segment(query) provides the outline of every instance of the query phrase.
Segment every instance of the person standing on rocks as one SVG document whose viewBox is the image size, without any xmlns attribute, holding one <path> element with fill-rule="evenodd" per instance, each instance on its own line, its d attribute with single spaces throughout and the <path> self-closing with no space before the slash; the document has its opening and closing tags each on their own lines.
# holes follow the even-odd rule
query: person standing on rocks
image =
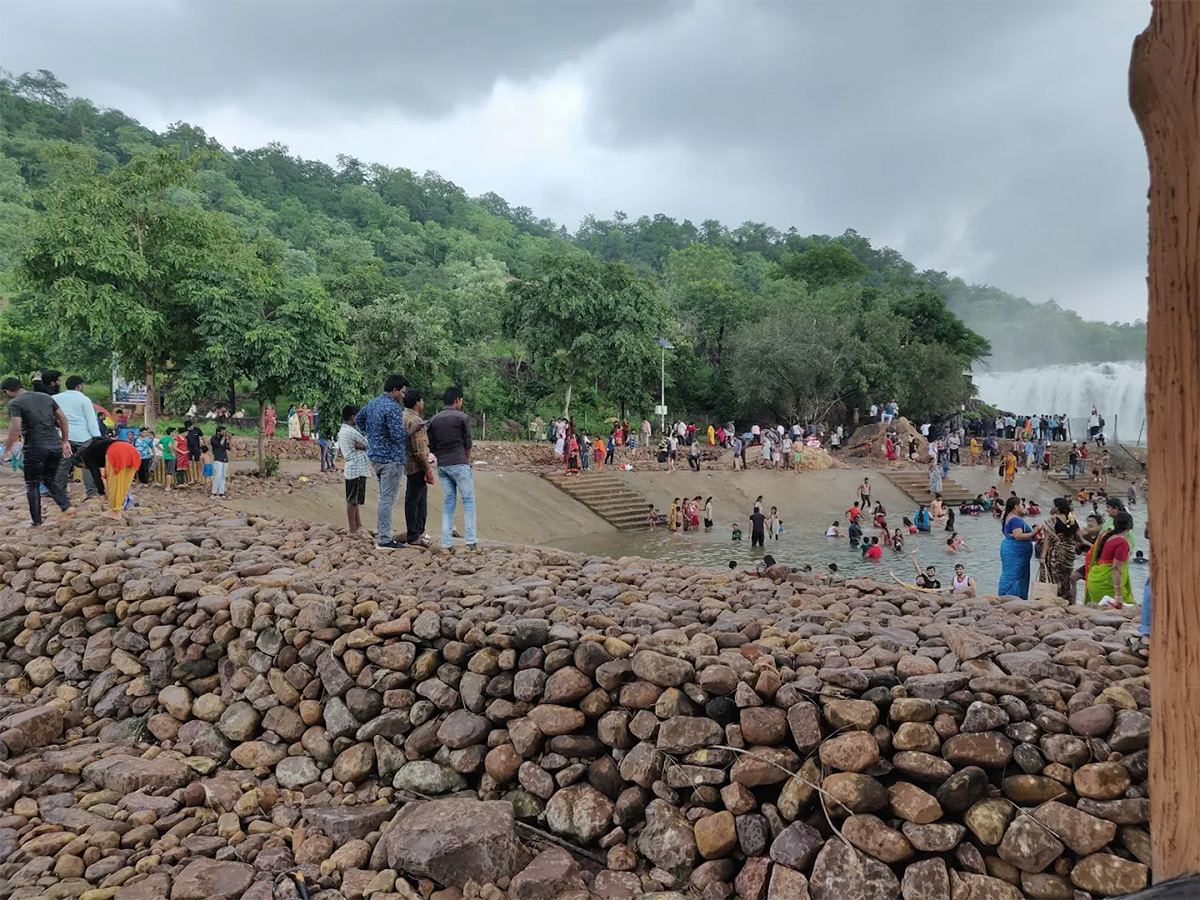
<svg viewBox="0 0 1200 900">
<path fill-rule="evenodd" d="M 462 500 L 464 523 L 464 536 L 468 550 L 477 550 L 475 500 L 470 454 L 472 443 L 469 418 L 462 412 L 463 396 L 461 387 L 453 386 L 446 390 L 443 399 L 444 408 L 429 421 L 427 428 L 430 451 L 437 460 L 437 473 L 443 496 L 443 509 L 441 546 L 443 554 L 449 554 L 452 548 L 454 516 L 458 498 Z"/>
<path fill-rule="evenodd" d="M 405 470 L 409 437 L 404 428 L 402 404 L 408 381 L 402 374 L 392 374 L 386 379 L 383 393 L 370 401 L 358 413 L 355 422 L 368 440 L 368 456 L 379 484 L 376 547 L 381 550 L 395 550 L 407 547 L 407 543 L 394 540 L 392 525 L 394 507 L 399 497 L 401 478 Z"/>
<path fill-rule="evenodd" d="M 218 426 L 211 442 L 214 474 L 212 484 L 212 495 L 222 499 L 225 497 L 228 468 L 228 457 L 230 442 L 230 438 L 225 425 Z"/>
<path fill-rule="evenodd" d="M 428 485 L 433 483 L 433 472 L 429 462 L 430 452 L 426 424 L 422 418 L 424 407 L 423 393 L 414 389 L 406 392 L 404 399 L 403 421 L 410 440 L 409 450 L 405 467 L 406 477 L 405 505 L 406 541 L 409 545 L 427 547 L 431 545 L 431 540 L 425 532 L 427 519 L 427 497 Z"/>
<path fill-rule="evenodd" d="M 371 473 L 371 468 L 367 453 L 368 441 L 354 426 L 355 418 L 359 411 L 358 406 L 348 405 L 342 409 L 342 424 L 336 439 L 336 447 L 345 460 L 344 475 L 348 528 L 349 534 L 356 534 L 361 527 L 360 508 L 365 503 L 367 478 Z"/>
<path fill-rule="evenodd" d="M 87 443 L 102 436 L 93 402 L 82 390 L 84 382 L 81 376 L 73 375 L 67 378 L 65 391 L 53 394 L 53 400 L 66 417 L 71 435 L 76 439 L 71 442 L 71 459 L 60 464 L 56 476 L 58 482 L 66 492 L 73 468 L 80 453 Z M 85 468 L 82 475 L 86 501 L 98 495 L 99 490 L 91 473 Z"/>
<path fill-rule="evenodd" d="M 69 439 L 70 427 L 62 410 L 47 393 L 27 392 L 18 378 L 10 377 L 0 383 L 0 388 L 10 400 L 8 410 L 10 425 L 5 445 L 8 449 L 1 458 L 0 462 L 7 461 L 19 433 L 23 446 L 26 493 L 32 524 L 38 526 L 42 525 L 41 489 L 44 485 L 65 516 L 74 514 L 64 486 L 56 478 L 59 466 L 73 454 Z"/>
</svg>

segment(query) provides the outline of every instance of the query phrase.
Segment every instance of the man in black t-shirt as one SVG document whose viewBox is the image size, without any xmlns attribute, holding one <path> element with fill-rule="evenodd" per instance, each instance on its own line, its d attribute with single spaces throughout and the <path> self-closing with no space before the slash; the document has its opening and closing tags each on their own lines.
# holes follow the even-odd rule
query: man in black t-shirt
<svg viewBox="0 0 1200 900">
<path fill-rule="evenodd" d="M 19 379 L 10 377 L 0 383 L 0 389 L 9 399 L 8 413 L 11 423 L 5 443 L 5 451 L 0 461 L 6 460 L 12 455 L 12 447 L 19 434 L 23 444 L 24 462 L 24 478 L 32 524 L 37 527 L 43 523 L 40 490 L 43 484 L 65 516 L 73 513 L 64 485 L 57 483 L 56 474 L 64 459 L 73 456 L 69 440 L 69 426 L 65 415 L 48 393 L 25 391 Z"/>
<path fill-rule="evenodd" d="M 929 565 L 922 573 L 916 562 L 916 551 L 912 555 L 912 562 L 916 576 L 916 586 L 920 588 L 937 590 L 941 589 L 940 581 L 936 576 L 936 566 Z"/>
<path fill-rule="evenodd" d="M 765 517 L 760 509 L 756 508 L 754 512 L 750 515 L 751 529 L 751 547 L 760 547 L 764 546 L 765 538 Z"/>
</svg>

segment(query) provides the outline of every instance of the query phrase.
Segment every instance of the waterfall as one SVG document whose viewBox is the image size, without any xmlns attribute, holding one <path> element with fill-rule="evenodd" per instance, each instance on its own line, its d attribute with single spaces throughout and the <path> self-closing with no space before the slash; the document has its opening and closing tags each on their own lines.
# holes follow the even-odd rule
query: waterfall
<svg viewBox="0 0 1200 900">
<path fill-rule="evenodd" d="M 1077 438 L 1086 433 L 1087 418 L 1093 405 L 1106 420 L 1105 432 L 1114 437 L 1114 422 L 1119 431 L 1115 436 L 1122 442 L 1135 443 L 1145 418 L 1145 391 L 1146 367 L 1143 361 L 1119 362 L 1063 364 L 1008 372 L 993 371 L 972 373 L 978 397 L 985 402 L 1018 415 L 1064 413 L 1072 420 L 1072 433 Z"/>
</svg>

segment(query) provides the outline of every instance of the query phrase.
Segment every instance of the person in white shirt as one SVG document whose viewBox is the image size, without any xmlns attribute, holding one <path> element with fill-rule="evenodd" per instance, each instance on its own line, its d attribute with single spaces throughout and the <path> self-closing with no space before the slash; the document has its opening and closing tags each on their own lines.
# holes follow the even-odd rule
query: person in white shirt
<svg viewBox="0 0 1200 900">
<path fill-rule="evenodd" d="M 930 430 L 930 423 L 927 422 L 922 424 L 920 428 L 920 432 L 923 437 L 928 438 Z"/>
<path fill-rule="evenodd" d="M 62 411 L 68 423 L 72 461 L 59 466 L 56 476 L 59 485 L 65 490 L 71 476 L 72 469 L 83 447 L 92 440 L 101 437 L 97 414 L 91 399 L 81 391 L 84 383 L 81 376 L 74 375 L 67 378 L 67 390 L 52 395 L 55 403 Z M 87 500 L 91 499 L 101 493 L 101 487 L 97 486 L 91 472 L 84 466 L 83 471 L 83 482 Z"/>
</svg>

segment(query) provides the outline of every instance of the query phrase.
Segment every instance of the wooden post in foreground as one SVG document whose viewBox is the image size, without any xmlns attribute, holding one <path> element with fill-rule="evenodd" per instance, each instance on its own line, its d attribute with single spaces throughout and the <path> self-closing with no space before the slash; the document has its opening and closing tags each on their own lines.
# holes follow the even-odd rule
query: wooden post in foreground
<svg viewBox="0 0 1200 900">
<path fill-rule="evenodd" d="M 1147 396 L 1153 610 L 1150 676 L 1153 705 L 1150 755 L 1151 819 L 1155 878 L 1158 882 L 1180 874 L 1200 874 L 1200 559 L 1200 518 L 1195 514 L 1200 500 L 1200 0 L 1154 0 L 1150 25 L 1134 41 L 1130 69 L 1130 104 L 1144 137 L 1149 161 L 1149 300 L 1147 357 Z"/>
</svg>

